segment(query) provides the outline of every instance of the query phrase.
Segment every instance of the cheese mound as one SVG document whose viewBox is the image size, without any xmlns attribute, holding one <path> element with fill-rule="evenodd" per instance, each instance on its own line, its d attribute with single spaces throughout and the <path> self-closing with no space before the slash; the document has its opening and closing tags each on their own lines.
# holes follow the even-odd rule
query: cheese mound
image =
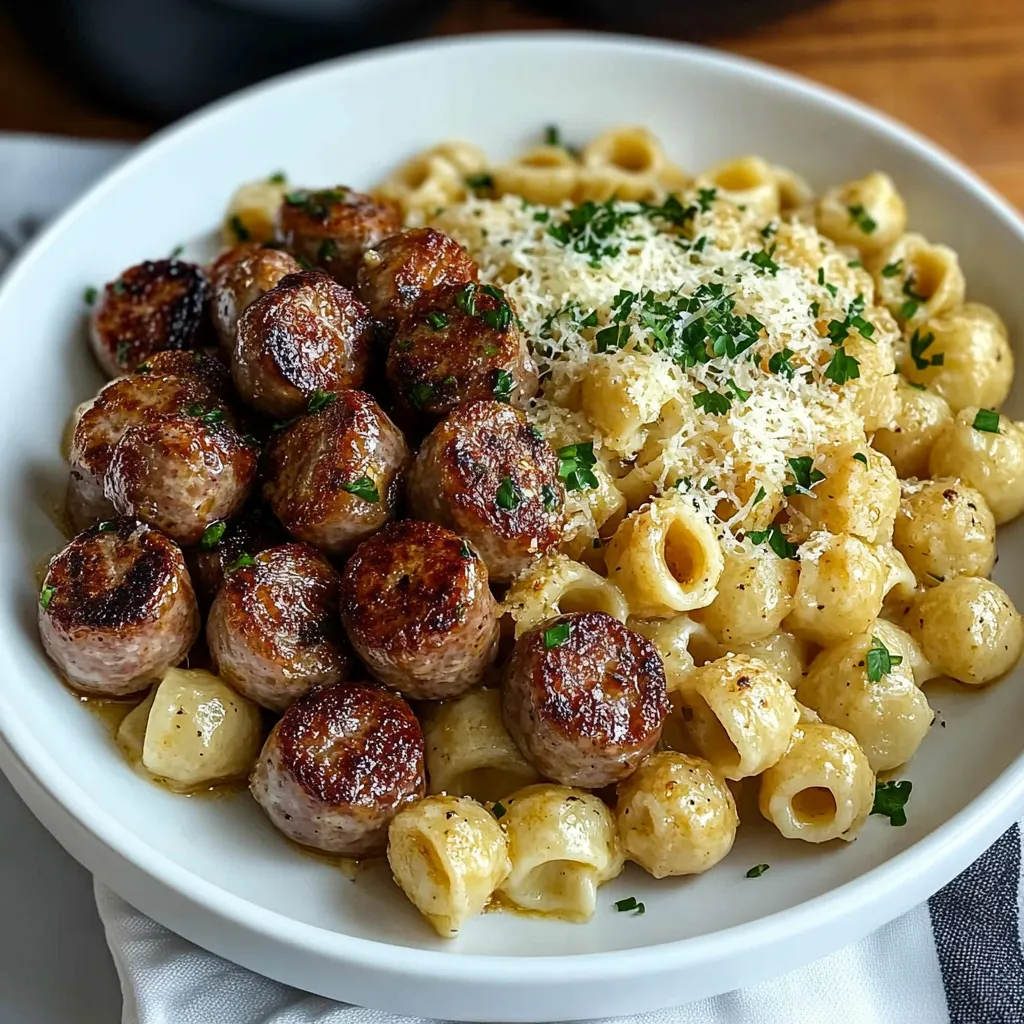
<svg viewBox="0 0 1024 1024">
<path fill-rule="evenodd" d="M 831 443 L 864 443 L 866 433 L 890 421 L 898 328 L 886 308 L 876 304 L 874 283 L 851 250 L 842 250 L 805 223 L 760 217 L 705 189 L 656 205 L 616 201 L 544 208 L 510 194 L 498 199 L 470 198 L 436 212 L 431 224 L 460 241 L 479 265 L 481 281 L 506 290 L 542 370 L 542 388 L 530 416 L 556 446 L 592 439 L 599 468 L 613 480 L 632 509 L 669 488 L 678 488 L 718 517 L 724 533 L 765 527 L 782 506 L 783 489 L 795 481 L 791 459 L 820 456 Z"/>
</svg>

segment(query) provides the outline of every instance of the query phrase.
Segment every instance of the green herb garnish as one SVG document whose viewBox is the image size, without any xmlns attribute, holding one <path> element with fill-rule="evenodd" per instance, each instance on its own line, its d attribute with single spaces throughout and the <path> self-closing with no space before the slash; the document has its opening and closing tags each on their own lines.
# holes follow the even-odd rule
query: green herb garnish
<svg viewBox="0 0 1024 1024">
<path fill-rule="evenodd" d="M 544 484 L 541 491 L 542 500 L 545 510 L 550 511 L 554 510 L 557 506 L 558 502 L 558 495 L 554 488 L 549 485 Z"/>
<path fill-rule="evenodd" d="M 903 259 L 898 259 L 895 261 L 887 264 L 882 268 L 881 273 L 884 278 L 891 278 L 900 274 L 903 266 Z"/>
<path fill-rule="evenodd" d="M 492 812 L 495 818 L 499 820 L 506 814 L 506 809 L 500 801 L 495 801 L 492 807 Z"/>
<path fill-rule="evenodd" d="M 785 348 L 780 351 L 773 354 L 769 361 L 768 366 L 769 371 L 777 375 L 783 376 L 788 379 L 792 379 L 795 373 L 795 369 L 792 365 L 790 361 L 795 354 L 792 350 Z"/>
<path fill-rule="evenodd" d="M 97 288 L 90 286 L 84 290 L 83 297 L 84 302 L 89 306 L 93 305 L 97 297 Z"/>
<path fill-rule="evenodd" d="M 710 211 L 711 207 L 717 196 L 717 188 L 702 188 L 698 190 L 698 204 L 702 213 L 706 213 Z"/>
<path fill-rule="evenodd" d="M 797 551 L 797 545 L 788 542 L 782 530 L 776 526 L 772 525 L 763 531 L 753 531 L 747 534 L 753 545 L 759 545 L 767 541 L 768 545 L 778 557 L 783 559 L 798 560 Z"/>
<path fill-rule="evenodd" d="M 506 511 L 514 511 L 522 503 L 523 497 L 521 492 L 514 482 L 509 476 L 505 476 L 501 481 L 496 493 L 496 500 L 498 507 Z"/>
<path fill-rule="evenodd" d="M 919 370 L 923 370 L 930 366 L 942 366 L 944 362 L 944 353 L 937 353 L 929 358 L 925 358 L 924 354 L 935 340 L 934 334 L 930 332 L 923 335 L 916 328 L 910 340 L 910 352 L 915 365 Z"/>
<path fill-rule="evenodd" d="M 840 385 L 850 380 L 860 378 L 859 362 L 841 347 L 836 349 L 825 371 L 825 377 Z"/>
<path fill-rule="evenodd" d="M 478 173 L 467 175 L 464 180 L 468 187 L 475 192 L 489 192 L 493 190 L 495 182 L 493 176 L 487 172 Z"/>
<path fill-rule="evenodd" d="M 341 489 L 371 503 L 377 503 L 380 499 L 379 493 L 373 480 L 369 477 L 364 475 L 355 480 L 341 485 Z"/>
<path fill-rule="evenodd" d="M 851 223 L 856 224 L 861 231 L 866 234 L 872 234 L 878 226 L 876 221 L 868 214 L 863 205 L 859 204 L 855 204 L 847 207 L 851 219 Z"/>
<path fill-rule="evenodd" d="M 471 560 L 473 557 L 473 552 L 468 542 L 464 539 L 462 539 L 460 545 L 460 556 L 464 559 Z"/>
<path fill-rule="evenodd" d="M 500 369 L 495 372 L 495 378 L 492 388 L 492 394 L 496 401 L 507 403 L 511 401 L 512 392 L 514 388 L 514 379 L 511 373 L 503 369 Z"/>
<path fill-rule="evenodd" d="M 211 524 L 205 529 L 201 538 L 199 546 L 205 550 L 209 550 L 216 546 L 222 539 L 227 529 L 227 523 L 223 521 L 219 521 Z"/>
<path fill-rule="evenodd" d="M 867 652 L 866 659 L 866 668 L 869 681 L 874 682 L 880 681 L 882 677 L 889 674 L 894 667 L 903 662 L 902 656 L 891 653 L 881 639 L 876 636 L 872 636 L 871 645 Z"/>
<path fill-rule="evenodd" d="M 575 491 L 598 488 L 599 482 L 591 467 L 596 466 L 596 457 L 593 451 L 593 442 L 588 441 L 568 445 L 556 450 L 559 463 L 558 474 L 565 484 L 567 490 Z"/>
<path fill-rule="evenodd" d="M 572 624 L 569 620 L 555 625 L 544 630 L 543 637 L 545 649 L 550 650 L 559 647 L 569 639 L 571 632 Z"/>
<path fill-rule="evenodd" d="M 761 863 L 752 867 L 746 872 L 745 877 L 750 878 L 755 878 L 759 877 L 769 870 L 770 865 L 766 863 Z"/>
<path fill-rule="evenodd" d="M 996 433 L 1000 433 L 999 426 L 999 414 L 996 410 L 983 409 L 979 409 L 975 417 L 972 425 L 974 429 L 983 432 Z"/>
<path fill-rule="evenodd" d="M 433 311 L 426 314 L 425 320 L 427 324 L 435 330 L 440 330 L 448 326 L 450 321 L 448 316 L 441 312 Z"/>
<path fill-rule="evenodd" d="M 267 181 L 272 184 L 282 184 L 286 183 L 287 179 L 285 172 L 281 171 L 277 171 L 268 176 Z"/>
<path fill-rule="evenodd" d="M 645 910 L 645 906 L 643 902 L 637 901 L 635 897 L 630 897 L 617 901 L 613 904 L 617 912 L 635 912 L 633 916 L 640 916 L 644 914 Z"/>
<path fill-rule="evenodd" d="M 812 488 L 815 484 L 827 479 L 821 471 L 813 468 L 813 458 L 809 456 L 790 458 L 788 462 L 793 472 L 795 480 L 795 484 L 787 484 L 783 489 L 784 495 L 789 496 L 799 493 L 813 496 Z"/>
<path fill-rule="evenodd" d="M 247 553 L 243 552 L 239 556 L 226 566 L 224 570 L 226 574 L 231 573 L 241 568 L 246 567 L 254 566 L 256 563 L 255 559 Z"/>
<path fill-rule="evenodd" d="M 889 818 L 891 826 L 900 827 L 905 825 L 907 821 L 905 808 L 912 791 L 912 782 L 908 781 L 899 781 L 876 782 L 874 802 L 870 813 L 883 815 Z"/>
<path fill-rule="evenodd" d="M 48 609 L 56 592 L 56 587 L 49 585 L 42 586 L 39 596 L 39 603 L 44 610 Z"/>
<path fill-rule="evenodd" d="M 235 214 L 230 218 L 229 225 L 237 241 L 242 242 L 248 241 L 250 237 L 250 233 L 242 221 L 239 215 Z"/>
<path fill-rule="evenodd" d="M 868 466 L 868 461 L 867 456 L 863 453 L 858 452 L 853 455 L 853 459 L 858 461 L 862 463 L 863 465 Z"/>
<path fill-rule="evenodd" d="M 706 390 L 695 394 L 692 401 L 695 407 L 713 415 L 723 415 L 728 412 L 731 407 L 731 400 L 729 396 L 721 392 Z"/>
<path fill-rule="evenodd" d="M 337 399 L 337 394 L 316 389 L 309 398 L 307 406 L 307 412 L 312 413 L 318 412 L 334 403 Z"/>
</svg>

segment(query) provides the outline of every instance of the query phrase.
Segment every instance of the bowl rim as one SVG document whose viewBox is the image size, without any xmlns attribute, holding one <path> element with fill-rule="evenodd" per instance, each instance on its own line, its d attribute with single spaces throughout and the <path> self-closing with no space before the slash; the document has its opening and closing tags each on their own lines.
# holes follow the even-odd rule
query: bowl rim
<svg viewBox="0 0 1024 1024">
<path fill-rule="evenodd" d="M 90 835 L 176 895 L 266 939 L 315 955 L 337 958 L 352 966 L 394 969 L 407 977 L 456 982 L 500 968 L 503 984 L 556 983 L 570 965 L 574 984 L 618 980 L 755 953 L 765 946 L 858 913 L 867 904 L 886 904 L 888 920 L 918 902 L 925 887 L 913 877 L 948 880 L 984 850 L 1024 807 L 1024 751 L 976 799 L 905 850 L 854 879 L 796 905 L 744 923 L 690 937 L 628 949 L 541 956 L 496 955 L 423 948 L 358 937 L 298 921 L 222 890 L 149 845 L 94 802 L 21 720 L 15 707 L 0 687 L 0 736 L 33 780 Z M 752 59 L 696 45 L 627 35 L 580 31 L 524 31 L 469 34 L 403 43 L 319 62 L 257 83 L 207 105 L 153 134 L 76 200 L 17 257 L 0 283 L 0 312 L 24 276 L 82 211 L 196 129 L 225 117 L 261 93 L 295 82 L 371 63 L 401 61 L 409 55 L 517 45 L 542 48 L 585 47 L 612 53 L 651 54 L 730 72 L 857 121 L 934 166 L 977 199 L 1013 230 L 1024 248 L 1024 220 L 1006 200 L 946 150 L 895 119 L 837 91 Z"/>
</svg>

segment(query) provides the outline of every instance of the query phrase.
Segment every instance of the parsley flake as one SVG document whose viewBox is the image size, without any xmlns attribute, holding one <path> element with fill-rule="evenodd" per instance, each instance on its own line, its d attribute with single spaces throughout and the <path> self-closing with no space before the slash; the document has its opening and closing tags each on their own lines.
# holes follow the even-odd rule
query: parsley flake
<svg viewBox="0 0 1024 1024">
<path fill-rule="evenodd" d="M 550 511 L 554 510 L 557 506 L 558 502 L 558 495 L 554 488 L 549 485 L 544 484 L 541 491 L 542 500 L 545 510 Z"/>
<path fill-rule="evenodd" d="M 840 385 L 850 380 L 860 378 L 859 362 L 841 347 L 836 349 L 825 371 L 825 377 Z"/>
<path fill-rule="evenodd" d="M 702 188 L 698 190 L 698 202 L 701 213 L 706 213 L 710 211 L 711 207 L 717 196 L 717 188 Z"/>
<path fill-rule="evenodd" d="M 798 560 L 797 551 L 797 545 L 788 542 L 783 532 L 778 527 L 774 525 L 763 531 L 752 531 L 747 535 L 754 545 L 759 545 L 767 541 L 768 545 L 778 557 L 783 559 Z"/>
<path fill-rule="evenodd" d="M 877 228 L 877 223 L 867 212 L 862 204 L 855 204 L 847 207 L 851 219 L 851 223 L 856 225 L 864 234 L 872 234 Z"/>
<path fill-rule="evenodd" d="M 92 306 L 97 298 L 97 288 L 90 286 L 84 290 L 83 299 L 86 305 Z"/>
<path fill-rule="evenodd" d="M 770 372 L 788 379 L 792 379 L 795 373 L 795 369 L 789 361 L 794 357 L 795 353 L 787 347 L 772 355 L 768 364 L 768 368 Z"/>
<path fill-rule="evenodd" d="M 562 645 L 569 639 L 572 629 L 572 625 L 571 621 L 566 621 L 545 629 L 543 633 L 543 637 L 545 649 L 550 650 L 554 649 Z"/>
<path fill-rule="evenodd" d="M 254 566 L 256 563 L 255 559 L 247 553 L 243 552 L 239 556 L 226 566 L 224 570 L 226 574 L 231 573 L 241 568 Z"/>
<path fill-rule="evenodd" d="M 872 636 L 871 645 L 867 652 L 866 659 L 867 676 L 870 682 L 879 682 L 883 676 L 888 675 L 894 667 L 903 662 L 902 656 L 891 653 L 881 639 L 876 636 Z"/>
<path fill-rule="evenodd" d="M 494 178 L 488 171 L 475 174 L 467 175 L 464 180 L 467 186 L 476 193 L 484 193 L 493 191 L 494 187 Z"/>
<path fill-rule="evenodd" d="M 268 176 L 267 181 L 271 184 L 285 184 L 288 179 L 284 171 L 277 171 Z"/>
<path fill-rule="evenodd" d="M 506 511 L 515 511 L 523 501 L 523 495 L 510 476 L 505 476 L 501 481 L 496 493 L 496 500 L 498 507 Z"/>
<path fill-rule="evenodd" d="M 334 403 L 337 399 L 337 394 L 316 389 L 310 397 L 307 406 L 308 413 L 316 413 L 326 408 Z"/>
<path fill-rule="evenodd" d="M 999 426 L 999 414 L 997 411 L 988 409 L 979 409 L 975 417 L 972 425 L 974 429 L 983 432 L 996 433 L 1000 433 Z"/>
<path fill-rule="evenodd" d="M 853 459 L 858 461 L 867 466 L 869 465 L 867 457 L 864 453 L 858 452 L 853 455 Z"/>
<path fill-rule="evenodd" d="M 496 401 L 507 403 L 511 401 L 512 392 L 514 387 L 514 379 L 511 373 L 503 369 L 498 369 L 495 373 L 495 378 L 492 387 L 492 394 Z"/>
<path fill-rule="evenodd" d="M 473 553 L 468 541 L 462 538 L 460 545 L 460 556 L 464 559 L 471 560 L 473 557 Z"/>
<path fill-rule="evenodd" d="M 758 505 L 766 496 L 766 492 L 763 486 L 760 486 L 754 498 L 753 505 L 754 506 Z"/>
<path fill-rule="evenodd" d="M 694 394 L 693 401 L 694 406 L 712 415 L 723 415 L 731 409 L 731 399 L 725 393 L 708 390 Z"/>
<path fill-rule="evenodd" d="M 870 813 L 883 815 L 889 818 L 890 826 L 899 827 L 904 826 L 907 822 L 905 808 L 912 791 L 912 783 L 907 780 L 900 781 L 876 782 L 874 802 Z"/>
<path fill-rule="evenodd" d="M 891 278 L 900 274 L 903 267 L 903 259 L 898 259 L 895 261 L 887 264 L 882 268 L 881 273 L 884 278 Z"/>
<path fill-rule="evenodd" d="M 784 495 L 789 496 L 799 493 L 813 496 L 812 488 L 816 484 L 826 479 L 825 474 L 818 470 L 813 468 L 813 458 L 809 456 L 790 458 L 788 462 L 792 470 L 796 483 L 786 485 L 783 489 Z"/>
<path fill-rule="evenodd" d="M 39 596 L 39 603 L 44 610 L 48 609 L 56 592 L 56 587 L 49 585 L 42 586 Z"/>
<path fill-rule="evenodd" d="M 641 916 L 645 911 L 645 906 L 643 902 L 637 901 L 635 897 L 629 897 L 617 901 L 613 904 L 617 912 L 634 912 L 634 916 Z"/>
<path fill-rule="evenodd" d="M 238 242 L 243 242 L 248 241 L 250 237 L 250 233 L 242 221 L 239 215 L 235 214 L 230 218 L 229 225 L 233 234 Z"/>
<path fill-rule="evenodd" d="M 227 527 L 227 523 L 223 521 L 219 521 L 210 524 L 204 531 L 199 546 L 204 550 L 209 550 L 215 547 L 223 537 Z"/>
<path fill-rule="evenodd" d="M 559 462 L 558 475 L 569 491 L 577 491 L 598 488 L 599 482 L 592 470 L 596 463 L 592 440 L 568 445 L 556 450 Z"/>
<path fill-rule="evenodd" d="M 944 353 L 937 353 L 926 359 L 924 354 L 935 340 L 934 334 L 930 332 L 922 335 L 919 329 L 915 329 L 910 341 L 910 352 L 915 365 L 919 370 L 923 370 L 930 366 L 942 366 L 944 362 Z"/>
<path fill-rule="evenodd" d="M 431 400 L 436 390 L 435 385 L 428 382 L 418 382 L 410 387 L 406 392 L 406 396 L 410 404 L 417 410 L 422 411 L 427 403 Z"/>
<path fill-rule="evenodd" d="M 500 820 L 506 813 L 506 809 L 500 801 L 495 801 L 492 807 L 492 813 L 496 819 Z"/>
<path fill-rule="evenodd" d="M 774 244 L 770 249 L 753 252 L 749 251 L 743 253 L 742 258 L 753 264 L 763 273 L 769 273 L 774 277 L 781 268 L 772 258 L 776 248 Z"/>
<path fill-rule="evenodd" d="M 435 330 L 440 330 L 448 326 L 450 321 L 448 316 L 442 312 L 432 311 L 427 314 L 425 318 L 427 324 Z"/>
<path fill-rule="evenodd" d="M 351 482 L 341 484 L 342 490 L 352 494 L 370 503 L 378 503 L 380 499 L 379 493 L 373 480 L 369 477 L 364 475 Z"/>
<path fill-rule="evenodd" d="M 761 863 L 752 867 L 745 873 L 745 877 L 750 878 L 758 878 L 770 869 L 770 865 L 766 863 Z"/>
</svg>

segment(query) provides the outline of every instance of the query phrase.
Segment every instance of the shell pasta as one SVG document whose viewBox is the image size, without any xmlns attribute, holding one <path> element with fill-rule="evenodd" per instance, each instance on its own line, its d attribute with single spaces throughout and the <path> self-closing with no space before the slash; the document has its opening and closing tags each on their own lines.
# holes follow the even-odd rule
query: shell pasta
<svg viewBox="0 0 1024 1024">
<path fill-rule="evenodd" d="M 731 869 L 741 817 L 757 810 L 785 839 L 821 845 L 899 823 L 888 773 L 904 773 L 920 747 L 945 741 L 925 688 L 939 676 L 973 695 L 1011 673 L 1024 650 L 1024 620 L 993 574 L 1000 526 L 1024 512 L 1024 426 L 1003 409 L 1014 380 L 1013 337 L 997 311 L 977 301 L 953 248 L 917 232 L 906 181 L 878 170 L 815 189 L 795 171 L 752 153 L 684 170 L 648 128 L 629 124 L 569 140 L 551 126 L 517 153 L 488 154 L 469 141 L 443 141 L 405 159 L 377 184 L 298 187 L 279 174 L 238 186 L 223 217 L 223 250 L 208 267 L 175 257 L 140 262 L 92 296 L 88 342 L 110 382 L 75 412 L 66 440 L 68 521 L 79 531 L 48 564 L 36 608 L 42 646 L 72 689 L 89 696 L 133 700 L 116 741 L 140 773 L 184 791 L 245 779 L 270 828 L 327 856 L 386 857 L 396 884 L 439 937 L 464 935 L 492 908 L 582 923 L 614 906 L 600 888 L 625 872 L 657 879 Z"/>
</svg>

